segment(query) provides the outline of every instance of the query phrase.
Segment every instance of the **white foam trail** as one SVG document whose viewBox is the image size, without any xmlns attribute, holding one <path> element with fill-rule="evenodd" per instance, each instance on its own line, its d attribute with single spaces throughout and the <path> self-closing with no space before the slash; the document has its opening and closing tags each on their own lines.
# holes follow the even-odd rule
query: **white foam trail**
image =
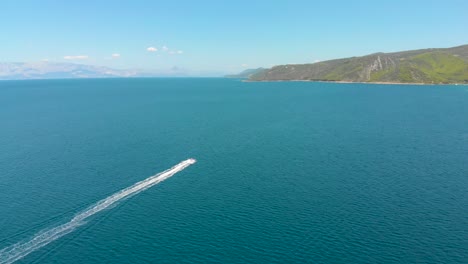
<svg viewBox="0 0 468 264">
<path fill-rule="evenodd" d="M 131 186 L 121 190 L 106 198 L 99 201 L 80 213 L 76 215 L 68 222 L 53 228 L 43 230 L 38 233 L 28 240 L 20 242 L 0 250 L 0 264 L 10 264 L 24 257 L 34 251 L 73 231 L 78 227 L 84 224 L 86 219 L 95 214 L 110 207 L 117 202 L 129 197 L 137 194 L 169 178 L 178 172 L 195 163 L 196 159 L 188 159 L 167 170 L 150 177 Z"/>
</svg>

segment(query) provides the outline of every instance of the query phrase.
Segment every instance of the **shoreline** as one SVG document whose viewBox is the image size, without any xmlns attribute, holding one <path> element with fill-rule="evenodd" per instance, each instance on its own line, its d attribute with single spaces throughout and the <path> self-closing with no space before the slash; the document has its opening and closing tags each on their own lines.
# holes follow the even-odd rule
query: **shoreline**
<svg viewBox="0 0 468 264">
<path fill-rule="evenodd" d="M 468 84 L 468 83 L 412 83 L 390 82 L 364 82 L 342 81 L 335 81 L 313 80 L 293 80 L 295 79 L 289 80 L 251 80 L 245 79 L 247 80 L 242 80 L 242 82 L 309 82 L 330 83 L 351 84 L 372 84 L 393 85 L 447 85 L 460 86 L 458 85 L 467 86 Z"/>
</svg>

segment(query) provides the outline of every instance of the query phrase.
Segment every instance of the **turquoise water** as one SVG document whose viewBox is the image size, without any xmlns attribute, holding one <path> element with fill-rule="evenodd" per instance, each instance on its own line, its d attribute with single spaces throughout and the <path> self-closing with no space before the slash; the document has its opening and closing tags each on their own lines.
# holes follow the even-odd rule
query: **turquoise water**
<svg viewBox="0 0 468 264">
<path fill-rule="evenodd" d="M 406 263 L 467 263 L 468 257 L 468 87 L 346 84 L 293 82 L 249 83 L 226 79 L 105 79 L 97 80 L 0 81 L 0 250 L 14 243 L 28 240 L 41 230 L 60 225 L 90 205 L 120 190 L 189 158 L 196 158 L 198 162 L 169 179 L 88 219 L 86 224 L 21 259 L 18 263 Z"/>
</svg>

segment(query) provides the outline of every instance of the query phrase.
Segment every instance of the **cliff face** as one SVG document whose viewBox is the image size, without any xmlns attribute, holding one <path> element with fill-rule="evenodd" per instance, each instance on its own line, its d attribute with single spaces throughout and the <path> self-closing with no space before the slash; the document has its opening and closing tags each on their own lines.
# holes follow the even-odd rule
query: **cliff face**
<svg viewBox="0 0 468 264">
<path fill-rule="evenodd" d="M 364 56 L 326 61 L 312 64 L 290 65 L 281 65 L 255 74 L 250 77 L 250 80 L 257 81 L 282 80 L 310 80 L 333 81 L 362 82 L 390 82 L 413 83 L 468 83 L 468 45 L 458 47 L 445 49 L 431 49 L 408 51 L 392 53 L 378 53 Z"/>
</svg>

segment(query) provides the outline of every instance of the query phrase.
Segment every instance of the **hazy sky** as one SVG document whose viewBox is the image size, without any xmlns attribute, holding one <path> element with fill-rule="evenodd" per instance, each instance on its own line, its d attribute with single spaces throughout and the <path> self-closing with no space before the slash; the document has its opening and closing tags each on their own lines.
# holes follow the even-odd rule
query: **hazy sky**
<svg viewBox="0 0 468 264">
<path fill-rule="evenodd" d="M 237 72 L 244 68 L 265 67 L 287 63 L 304 63 L 343 57 L 361 55 L 381 51 L 385 52 L 432 47 L 449 47 L 468 43 L 468 0 L 462 0 L 403 0 L 381 1 L 377 0 L 277 1 L 238 0 L 234 1 L 209 1 L 205 0 L 189 1 L 142 1 L 138 0 L 120 1 L 6 0 L 0 0 L 0 62 L 64 61 L 107 66 L 116 68 L 167 69 L 174 67 L 184 68 L 194 74 L 207 74 Z"/>
</svg>

